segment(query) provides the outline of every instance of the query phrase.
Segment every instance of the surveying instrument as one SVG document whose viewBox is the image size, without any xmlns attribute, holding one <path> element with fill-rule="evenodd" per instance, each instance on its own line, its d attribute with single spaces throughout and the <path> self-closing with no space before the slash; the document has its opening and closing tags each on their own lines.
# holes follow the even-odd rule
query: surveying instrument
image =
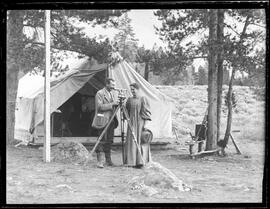
<svg viewBox="0 0 270 209">
<path fill-rule="evenodd" d="M 121 131 L 122 151 L 122 159 L 124 164 L 124 122 L 126 119 L 128 127 L 130 129 L 132 137 L 133 142 L 135 143 L 136 147 L 137 148 L 141 159 L 144 165 L 145 165 L 144 159 L 143 159 L 142 155 L 141 150 L 138 144 L 136 134 L 135 136 L 134 130 L 131 123 L 127 110 L 124 104 L 126 97 L 124 92 L 128 91 L 126 89 L 122 89 L 114 88 L 114 90 L 118 91 L 118 95 L 119 103 L 114 110 L 113 114 L 108 122 L 102 132 L 98 138 L 96 143 L 90 153 L 90 156 L 92 156 L 96 148 L 100 142 L 107 130 L 111 123 L 114 119 L 119 110 L 120 110 L 120 125 Z"/>
</svg>

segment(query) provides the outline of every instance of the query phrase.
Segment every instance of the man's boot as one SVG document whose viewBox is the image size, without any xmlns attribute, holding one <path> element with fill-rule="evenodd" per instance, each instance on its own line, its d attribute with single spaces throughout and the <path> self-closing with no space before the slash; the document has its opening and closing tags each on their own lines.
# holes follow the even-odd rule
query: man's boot
<svg viewBox="0 0 270 209">
<path fill-rule="evenodd" d="M 103 165 L 101 152 L 97 152 L 97 167 L 100 168 L 104 168 L 104 165 Z"/>
<path fill-rule="evenodd" d="M 111 144 L 107 144 L 106 146 L 105 153 L 106 165 L 109 166 L 116 166 L 112 163 L 111 156 Z"/>
</svg>

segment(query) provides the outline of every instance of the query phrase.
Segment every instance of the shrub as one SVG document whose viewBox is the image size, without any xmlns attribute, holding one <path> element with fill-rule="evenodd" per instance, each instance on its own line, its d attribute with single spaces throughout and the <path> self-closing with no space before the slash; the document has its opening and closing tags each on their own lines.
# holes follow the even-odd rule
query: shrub
<svg viewBox="0 0 270 209">
<path fill-rule="evenodd" d="M 232 107 L 235 108 L 237 104 L 237 102 L 236 97 L 234 92 L 232 92 Z M 225 104 L 227 108 L 228 106 L 228 91 L 225 96 Z"/>
<path fill-rule="evenodd" d="M 259 100 L 263 100 L 264 102 L 265 98 L 265 87 L 251 87 L 252 92 L 255 94 L 257 99 Z"/>
</svg>

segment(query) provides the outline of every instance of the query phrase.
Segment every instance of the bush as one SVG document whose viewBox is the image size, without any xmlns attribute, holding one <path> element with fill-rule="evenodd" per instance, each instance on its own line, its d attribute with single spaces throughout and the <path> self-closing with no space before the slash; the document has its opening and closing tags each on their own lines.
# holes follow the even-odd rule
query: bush
<svg viewBox="0 0 270 209">
<path fill-rule="evenodd" d="M 257 99 L 259 100 L 263 100 L 264 102 L 265 98 L 265 87 L 251 87 L 252 92 L 255 94 Z"/>
<path fill-rule="evenodd" d="M 232 92 L 232 107 L 235 108 L 237 104 L 236 97 L 234 92 Z M 225 104 L 227 108 L 228 106 L 228 91 L 225 96 Z"/>
</svg>

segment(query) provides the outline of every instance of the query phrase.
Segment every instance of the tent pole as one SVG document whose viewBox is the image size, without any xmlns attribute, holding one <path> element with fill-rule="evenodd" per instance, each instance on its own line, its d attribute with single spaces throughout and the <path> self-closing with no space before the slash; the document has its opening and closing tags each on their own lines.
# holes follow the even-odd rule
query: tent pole
<svg viewBox="0 0 270 209">
<path fill-rule="evenodd" d="M 44 133 L 45 133 L 43 149 L 43 158 L 45 162 L 50 162 L 50 10 L 45 10 L 45 62 L 45 81 L 44 90 L 45 94 L 44 99 Z"/>
</svg>

